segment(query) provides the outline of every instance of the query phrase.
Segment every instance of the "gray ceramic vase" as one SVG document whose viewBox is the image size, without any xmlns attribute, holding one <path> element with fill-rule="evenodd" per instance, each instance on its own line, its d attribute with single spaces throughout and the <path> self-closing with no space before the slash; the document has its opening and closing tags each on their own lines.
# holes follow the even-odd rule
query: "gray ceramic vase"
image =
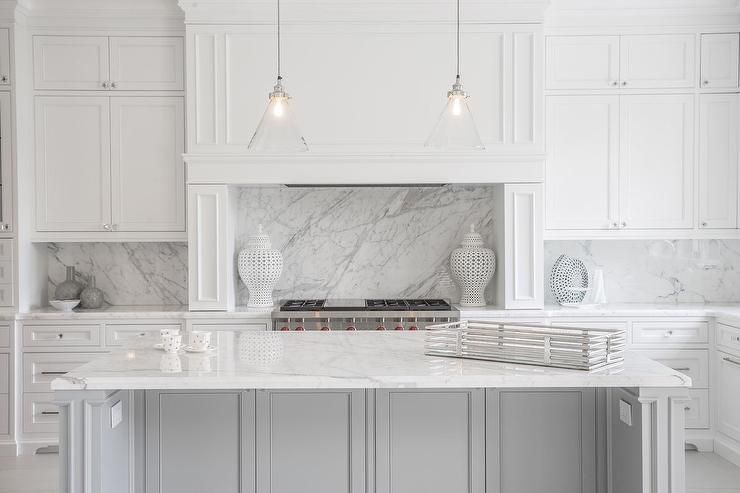
<svg viewBox="0 0 740 493">
<path fill-rule="evenodd" d="M 55 292 L 55 299 L 60 300 L 75 300 L 79 299 L 84 286 L 76 280 L 76 276 L 75 267 L 66 267 L 66 280 L 57 285 Z"/>
<path fill-rule="evenodd" d="M 80 295 L 80 307 L 88 309 L 96 309 L 101 307 L 104 303 L 104 293 L 96 287 L 95 277 L 91 277 L 90 280 L 89 285 L 83 289 Z"/>
</svg>

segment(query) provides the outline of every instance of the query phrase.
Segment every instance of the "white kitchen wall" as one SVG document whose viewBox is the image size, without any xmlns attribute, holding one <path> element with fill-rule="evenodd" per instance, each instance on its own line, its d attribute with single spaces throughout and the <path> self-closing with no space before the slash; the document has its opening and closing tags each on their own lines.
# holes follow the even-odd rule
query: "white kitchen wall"
<svg viewBox="0 0 740 493">
<path fill-rule="evenodd" d="M 53 296 L 56 285 L 65 279 L 67 266 L 74 266 L 84 276 L 95 275 L 97 287 L 104 291 L 106 302 L 115 305 L 138 305 L 187 304 L 187 245 L 182 243 L 53 243 L 48 245 L 48 263 L 49 295 Z"/>
<path fill-rule="evenodd" d="M 429 188 L 383 187 L 359 188 L 266 188 L 244 187 L 237 191 L 238 216 L 236 230 L 237 251 L 246 246 L 248 235 L 254 234 L 260 222 L 271 237 L 274 246 L 283 252 L 284 270 L 277 286 L 276 297 L 405 297 L 438 296 L 456 299 L 459 295 L 449 276 L 448 258 L 472 222 L 479 227 L 487 244 L 492 244 L 494 189 L 482 186 L 450 186 Z M 241 283 L 237 295 L 237 304 L 246 304 L 248 293 Z"/>
<path fill-rule="evenodd" d="M 605 288 L 608 302 L 618 303 L 641 302 L 740 302 L 740 240 L 681 240 L 677 241 L 655 240 L 602 240 L 598 241 L 548 241 L 545 245 L 545 265 L 546 303 L 553 303 L 553 298 L 549 289 L 549 276 L 553 264 L 559 255 L 564 253 L 583 260 L 589 270 L 600 268 L 604 270 Z"/>
</svg>

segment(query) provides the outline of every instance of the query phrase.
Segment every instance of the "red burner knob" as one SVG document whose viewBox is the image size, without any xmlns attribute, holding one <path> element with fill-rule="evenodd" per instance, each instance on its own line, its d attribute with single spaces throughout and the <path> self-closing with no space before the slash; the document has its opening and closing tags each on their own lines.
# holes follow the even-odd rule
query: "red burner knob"
<svg viewBox="0 0 740 493">
<path fill-rule="evenodd" d="M 324 331 L 329 331 L 332 330 L 328 327 L 324 326 L 319 330 Z"/>
<path fill-rule="evenodd" d="M 401 325 L 397 325 L 399 326 L 396 326 L 394 330 L 399 331 L 403 331 L 404 329 L 405 328 Z"/>
<path fill-rule="evenodd" d="M 297 326 L 295 329 L 295 331 L 305 331 L 305 328 L 301 326 Z"/>
<path fill-rule="evenodd" d="M 412 331 L 416 331 L 419 330 L 417 326 L 412 326 L 408 328 L 410 329 L 408 330 Z"/>
<path fill-rule="evenodd" d="M 285 326 L 284 326 L 280 328 L 280 331 L 288 331 L 290 330 L 289 327 Z"/>
<path fill-rule="evenodd" d="M 355 331 L 357 330 L 356 327 L 352 326 L 349 326 L 345 329 L 348 331 Z"/>
<path fill-rule="evenodd" d="M 386 329 L 386 327 L 382 325 L 381 325 L 377 327 L 376 330 L 381 331 L 385 331 Z"/>
</svg>

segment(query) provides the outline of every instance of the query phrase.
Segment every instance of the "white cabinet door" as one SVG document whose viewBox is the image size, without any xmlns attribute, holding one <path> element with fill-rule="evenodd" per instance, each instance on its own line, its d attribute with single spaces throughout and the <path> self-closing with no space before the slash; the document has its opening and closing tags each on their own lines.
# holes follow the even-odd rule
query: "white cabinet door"
<svg viewBox="0 0 740 493">
<path fill-rule="evenodd" d="M 740 37 L 739 33 L 724 33 L 720 34 L 701 34 L 701 88 L 738 88 L 738 64 Z"/>
<path fill-rule="evenodd" d="M 632 35 L 622 36 L 620 40 L 620 82 L 623 88 L 690 88 L 696 86 L 695 74 L 695 36 L 691 34 L 669 35 Z"/>
<path fill-rule="evenodd" d="M 733 229 L 737 227 L 738 190 L 738 94 L 702 94 L 700 98 L 699 149 L 699 227 L 704 228 L 726 228 Z"/>
<path fill-rule="evenodd" d="M 110 37 L 110 79 L 116 90 L 184 90 L 184 42 L 182 37 Z"/>
<path fill-rule="evenodd" d="M 546 190 L 546 220 L 548 229 L 606 229 L 615 227 L 618 220 L 618 150 L 619 128 L 619 96 L 548 96 L 546 106 L 547 136 Z"/>
<path fill-rule="evenodd" d="M 3 27 L 0 31 L 0 86 L 11 84 L 10 55 L 11 51 L 10 40 L 10 34 L 9 29 Z"/>
<path fill-rule="evenodd" d="M 112 225 L 114 231 L 185 231 L 185 205 L 184 164 L 182 158 L 184 150 L 184 105 L 182 97 L 112 97 L 111 102 L 111 170 L 112 192 Z"/>
<path fill-rule="evenodd" d="M 620 218 L 622 227 L 642 229 L 689 228 L 693 227 L 693 182 L 694 100 L 692 95 L 638 95 L 620 97 Z"/>
<path fill-rule="evenodd" d="M 46 97 L 38 96 L 35 101 L 36 175 L 36 209 L 37 231 L 105 231 L 110 223 L 110 119 L 109 97 Z"/>
<path fill-rule="evenodd" d="M 601 89 L 618 86 L 619 74 L 619 36 L 548 36 L 546 42 L 546 88 L 551 89 Z"/>
<path fill-rule="evenodd" d="M 79 90 L 104 90 L 103 84 L 108 80 L 109 68 L 108 37 L 80 36 L 34 36 L 33 40 L 34 48 L 34 89 Z"/>
<path fill-rule="evenodd" d="M 14 175 L 12 155 L 12 134 L 11 101 L 10 92 L 0 94 L 0 210 L 0 231 L 11 231 L 13 228 L 13 213 Z"/>
<path fill-rule="evenodd" d="M 719 431 L 736 440 L 740 440 L 740 392 L 737 391 L 740 387 L 740 357 L 735 356 L 722 352 L 718 352 L 717 390 L 718 394 L 717 426 Z"/>
</svg>

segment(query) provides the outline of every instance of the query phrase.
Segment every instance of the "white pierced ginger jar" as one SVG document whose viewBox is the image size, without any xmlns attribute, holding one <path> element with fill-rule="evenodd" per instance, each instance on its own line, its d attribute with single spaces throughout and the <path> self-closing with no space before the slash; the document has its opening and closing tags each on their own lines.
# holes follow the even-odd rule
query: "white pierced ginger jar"
<svg viewBox="0 0 740 493">
<path fill-rule="evenodd" d="M 484 291 L 493 276 L 495 269 L 495 255 L 492 250 L 484 247 L 481 235 L 475 232 L 475 226 L 471 225 L 470 233 L 465 234 L 460 247 L 453 251 L 450 258 L 450 262 L 452 274 L 462 291 L 460 305 L 467 306 L 485 306 Z"/>
<path fill-rule="evenodd" d="M 281 253 L 277 250 L 272 248 L 269 236 L 263 232 L 263 228 L 261 224 L 257 234 L 249 237 L 247 247 L 238 254 L 238 270 L 241 279 L 247 287 L 249 292 L 248 307 L 270 307 L 274 305 L 272 294 L 274 287 L 282 272 L 283 262 Z"/>
</svg>

